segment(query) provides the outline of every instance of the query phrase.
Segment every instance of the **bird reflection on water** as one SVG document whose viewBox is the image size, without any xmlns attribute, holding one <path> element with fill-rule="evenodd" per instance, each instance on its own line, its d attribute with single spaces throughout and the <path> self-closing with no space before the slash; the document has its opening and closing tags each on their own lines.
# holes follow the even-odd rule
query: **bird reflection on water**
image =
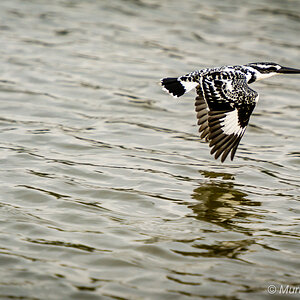
<svg viewBox="0 0 300 300">
<path fill-rule="evenodd" d="M 188 207 L 195 213 L 191 216 L 199 220 L 208 222 L 221 227 L 219 230 L 213 229 L 214 231 L 219 232 L 233 232 L 238 233 L 238 238 L 232 239 L 216 239 L 205 241 L 201 239 L 194 243 L 193 247 L 198 251 L 187 253 L 180 253 L 188 256 L 213 257 L 220 257 L 237 258 L 240 253 L 248 251 L 249 247 L 257 241 L 253 238 L 251 229 L 243 224 L 253 222 L 254 216 L 259 217 L 252 211 L 251 207 L 256 206 L 261 206 L 261 202 L 253 201 L 247 198 L 248 194 L 236 188 L 232 180 L 234 178 L 232 174 L 200 171 L 206 177 L 212 181 L 199 185 L 192 193 L 191 198 L 197 200 L 197 203 L 191 203 Z"/>
<path fill-rule="evenodd" d="M 240 206 L 247 207 L 259 206 L 262 204 L 257 201 L 253 201 L 247 198 L 248 194 L 236 188 L 234 182 L 231 180 L 234 179 L 233 174 L 225 173 L 219 173 L 208 171 L 200 171 L 204 177 L 209 178 L 210 181 L 200 185 L 195 189 L 191 195 L 191 198 L 199 201 L 199 203 L 194 203 L 189 206 L 195 214 L 194 216 L 196 219 L 214 223 L 226 228 L 237 226 L 235 223 L 244 221 L 253 214 L 251 211 L 241 210 Z M 219 177 L 222 180 L 218 180 Z"/>
</svg>

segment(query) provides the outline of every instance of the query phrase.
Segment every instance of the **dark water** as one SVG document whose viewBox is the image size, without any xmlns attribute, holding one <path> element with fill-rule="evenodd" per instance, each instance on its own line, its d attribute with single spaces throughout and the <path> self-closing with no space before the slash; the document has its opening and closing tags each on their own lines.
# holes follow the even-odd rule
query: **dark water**
<svg viewBox="0 0 300 300">
<path fill-rule="evenodd" d="M 193 92 L 177 101 L 161 91 L 157 83 L 161 77 L 180 75 L 200 68 L 230 64 L 240 64 L 258 61 L 273 61 L 299 69 L 300 1 L 280 1 L 268 0 L 240 1 L 152 0 L 74 1 L 2 0 L 0 6 L 0 31 L 1 35 L 0 62 L 0 151 L 1 155 L 0 226 L 0 299 L 280 299 L 291 295 L 280 295 L 280 287 L 300 287 L 300 205 L 300 150 L 300 77 L 279 76 L 256 84 L 252 87 L 260 92 L 260 101 L 234 161 L 223 164 L 210 157 L 207 144 L 198 140 Z M 268 294 L 267 287 L 272 284 L 277 288 L 276 295 Z"/>
</svg>

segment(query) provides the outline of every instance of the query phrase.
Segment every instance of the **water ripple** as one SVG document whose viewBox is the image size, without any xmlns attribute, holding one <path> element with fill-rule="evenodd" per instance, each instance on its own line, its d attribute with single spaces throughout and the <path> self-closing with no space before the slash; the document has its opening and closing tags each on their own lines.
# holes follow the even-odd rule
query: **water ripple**
<svg viewBox="0 0 300 300">
<path fill-rule="evenodd" d="M 299 55 L 296 37 L 299 31 L 298 2 L 266 1 L 257 0 L 241 4 L 234 1 L 160 1 L 156 0 L 96 1 L 55 1 L 40 3 L 35 1 L 3 0 L 0 5 L 2 42 L 1 53 L 0 100 L 1 109 L 0 118 L 1 181 L 0 186 L 0 260 L 1 266 L 0 299 L 45 299 L 51 296 L 58 299 L 187 299 L 203 298 L 234 299 L 266 298 L 266 284 L 294 285 L 299 277 L 299 155 L 299 78 L 283 76 L 259 83 L 253 88 L 260 92 L 261 97 L 234 161 L 222 164 L 211 157 L 208 145 L 199 139 L 194 108 L 194 94 L 189 94 L 179 99 L 173 99 L 161 91 L 158 80 L 165 76 L 178 76 L 199 68 L 218 65 L 247 63 L 253 61 L 272 61 L 298 68 Z"/>
</svg>

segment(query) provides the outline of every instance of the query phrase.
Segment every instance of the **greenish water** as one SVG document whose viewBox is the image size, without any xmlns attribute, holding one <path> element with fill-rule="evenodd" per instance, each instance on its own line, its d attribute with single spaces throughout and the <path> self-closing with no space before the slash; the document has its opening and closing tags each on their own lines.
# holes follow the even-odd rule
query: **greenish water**
<svg viewBox="0 0 300 300">
<path fill-rule="evenodd" d="M 300 1 L 201 1 L 155 0 L 71 1 L 5 0 L 0 3 L 1 46 L 0 51 L 0 187 L 0 299 L 280 299 L 288 296 L 298 298 L 299 294 L 281 295 L 280 286 L 300 287 L 300 236 L 299 232 L 300 146 L 300 76 L 283 76 L 260 82 L 251 86 L 260 93 L 260 100 L 234 161 L 222 164 L 209 155 L 208 145 L 199 140 L 194 109 L 194 94 L 190 93 L 178 100 L 162 92 L 158 84 L 160 77 L 181 75 L 200 68 L 230 64 L 241 64 L 258 61 L 274 61 L 290 67 L 300 67 L 299 57 Z M 274 296 L 266 288 L 271 284 L 278 288 Z"/>
</svg>

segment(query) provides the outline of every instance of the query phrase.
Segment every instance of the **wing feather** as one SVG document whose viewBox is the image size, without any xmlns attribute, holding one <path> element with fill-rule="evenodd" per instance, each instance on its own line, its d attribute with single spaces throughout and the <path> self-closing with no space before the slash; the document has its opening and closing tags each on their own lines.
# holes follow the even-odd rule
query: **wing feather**
<svg viewBox="0 0 300 300">
<path fill-rule="evenodd" d="M 242 126 L 239 121 L 239 116 L 238 111 L 239 110 L 235 109 L 230 111 L 224 112 L 225 111 L 217 112 L 208 112 L 213 117 L 209 117 L 208 120 L 210 131 L 208 137 L 210 142 L 209 145 L 212 149 L 211 150 L 211 154 L 215 154 L 215 158 L 218 159 L 222 154 L 221 161 L 223 162 L 231 151 L 234 151 L 232 158 L 233 159 L 235 153 L 239 143 L 246 129 L 246 126 Z"/>
<path fill-rule="evenodd" d="M 195 111 L 197 112 L 197 116 L 199 128 L 200 137 L 201 139 L 205 139 L 207 142 L 208 133 L 209 135 L 208 115 L 208 108 L 207 104 L 202 95 L 202 92 L 198 89 L 200 88 L 196 88 L 198 95 L 196 98 L 195 105 Z"/>
</svg>

